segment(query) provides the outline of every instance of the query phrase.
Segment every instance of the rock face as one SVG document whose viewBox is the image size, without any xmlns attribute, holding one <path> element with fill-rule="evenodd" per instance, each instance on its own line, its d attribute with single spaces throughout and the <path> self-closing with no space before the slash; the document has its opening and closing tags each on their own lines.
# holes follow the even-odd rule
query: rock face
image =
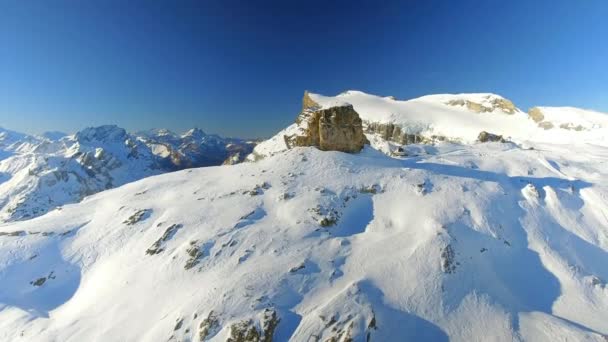
<svg viewBox="0 0 608 342">
<path fill-rule="evenodd" d="M 535 107 L 529 109 L 528 113 L 531 119 L 537 123 L 539 123 L 543 121 L 544 119 L 544 115 L 540 109 L 541 108 Z"/>
<path fill-rule="evenodd" d="M 359 152 L 364 146 L 368 142 L 364 134 L 362 121 L 352 105 L 342 105 L 325 109 L 319 109 L 311 99 L 305 94 L 303 104 L 304 109 L 295 121 L 299 127 L 299 133 L 289 136 L 283 136 L 288 147 L 301 146 L 314 146 L 324 151 L 338 151 L 352 153 Z"/>
<path fill-rule="evenodd" d="M 485 99 L 487 103 L 479 103 L 468 100 L 463 99 L 453 100 L 448 102 L 447 104 L 453 106 L 466 106 L 470 110 L 477 113 L 483 113 L 492 112 L 497 109 L 502 111 L 507 114 L 514 114 L 517 110 L 514 104 L 510 101 L 506 99 L 502 98 L 492 98 L 489 96 Z"/>
<path fill-rule="evenodd" d="M 483 143 L 488 142 L 504 142 L 506 141 L 503 137 L 502 135 L 493 134 L 485 131 L 480 132 L 480 133 L 478 137 L 478 141 Z"/>
<path fill-rule="evenodd" d="M 548 130 L 554 128 L 554 124 L 548 121 L 544 121 L 545 118 L 543 113 L 540 108 L 536 107 L 534 107 L 529 109 L 528 114 L 531 119 L 535 122 L 537 123 L 538 127 Z"/>
<path fill-rule="evenodd" d="M 546 130 L 548 130 L 557 127 L 553 122 L 545 120 L 545 116 L 541 109 L 542 108 L 534 107 L 529 109 L 528 114 L 531 119 L 536 122 L 538 126 Z M 586 128 L 579 124 L 575 124 L 570 122 L 571 123 L 563 123 L 559 124 L 559 128 L 569 130 L 582 131 Z"/>
<path fill-rule="evenodd" d="M 309 91 L 305 91 L 302 102 L 302 111 L 304 111 L 308 109 L 316 109 L 320 108 L 320 105 L 313 100 L 312 99 L 309 95 Z"/>
<path fill-rule="evenodd" d="M 403 130 L 401 126 L 390 123 L 378 123 L 366 122 L 365 132 L 371 133 L 380 135 L 383 139 L 401 144 L 403 145 L 412 144 L 430 143 L 434 139 L 430 139 L 419 134 L 408 133 Z M 444 137 L 434 137 L 438 140 L 444 140 Z"/>
</svg>

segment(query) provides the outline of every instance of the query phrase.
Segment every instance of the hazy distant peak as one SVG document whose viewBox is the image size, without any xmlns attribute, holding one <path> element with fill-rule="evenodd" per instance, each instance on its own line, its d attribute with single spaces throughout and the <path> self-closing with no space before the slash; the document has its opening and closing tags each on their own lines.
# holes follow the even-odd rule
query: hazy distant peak
<svg viewBox="0 0 608 342">
<path fill-rule="evenodd" d="M 48 131 L 41 134 L 39 135 L 42 137 L 48 139 L 52 141 L 57 141 L 64 137 L 68 136 L 68 134 L 63 132 L 57 131 Z"/>
<path fill-rule="evenodd" d="M 89 127 L 84 129 L 80 131 L 75 134 L 75 139 L 80 142 L 120 142 L 124 141 L 127 137 L 127 133 L 124 129 L 119 127 L 115 125 L 102 125 L 104 126 L 93 127 Z"/>
<path fill-rule="evenodd" d="M 206 134 L 203 130 L 202 130 L 198 128 L 194 128 L 189 130 L 182 135 L 182 138 L 186 138 L 191 137 L 189 138 L 199 139 L 207 135 Z"/>
</svg>

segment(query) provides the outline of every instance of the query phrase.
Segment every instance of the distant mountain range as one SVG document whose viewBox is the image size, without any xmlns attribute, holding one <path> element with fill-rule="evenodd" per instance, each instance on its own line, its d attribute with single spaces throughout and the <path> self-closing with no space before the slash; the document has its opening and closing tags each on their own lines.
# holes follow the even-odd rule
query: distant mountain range
<svg viewBox="0 0 608 342">
<path fill-rule="evenodd" d="M 0 222 L 26 219 L 38 216 L 64 204 L 77 202 L 86 196 L 149 176 L 187 168 L 239 163 L 252 151 L 255 143 L 248 141 L 206 134 L 201 129 L 193 129 L 181 135 L 165 130 L 156 130 L 129 134 L 123 129 L 116 126 L 101 126 L 85 129 L 71 136 L 57 131 L 33 136 L 0 128 Z"/>
</svg>

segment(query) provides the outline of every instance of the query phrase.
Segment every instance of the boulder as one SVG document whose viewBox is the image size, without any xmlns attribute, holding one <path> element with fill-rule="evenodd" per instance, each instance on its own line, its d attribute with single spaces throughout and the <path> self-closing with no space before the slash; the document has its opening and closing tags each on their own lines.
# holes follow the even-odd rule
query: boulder
<svg viewBox="0 0 608 342">
<path fill-rule="evenodd" d="M 297 117 L 296 122 L 299 127 L 299 132 L 291 136 L 283 136 L 288 147 L 301 146 L 313 146 L 325 151 L 339 151 L 351 153 L 359 152 L 368 141 L 364 135 L 362 121 L 352 105 L 346 104 L 325 109 L 320 109 L 310 102 L 306 101 L 308 96 L 305 92 L 304 103 L 305 110 Z"/>
<path fill-rule="evenodd" d="M 528 114 L 531 119 L 537 123 L 539 123 L 543 121 L 544 119 L 544 115 L 541 110 L 541 109 L 537 107 L 534 107 L 529 109 Z"/>
<path fill-rule="evenodd" d="M 505 142 L 505 140 L 502 135 L 499 135 L 491 133 L 484 131 L 483 131 L 479 134 L 478 139 L 478 141 L 483 143 L 488 142 Z"/>
</svg>

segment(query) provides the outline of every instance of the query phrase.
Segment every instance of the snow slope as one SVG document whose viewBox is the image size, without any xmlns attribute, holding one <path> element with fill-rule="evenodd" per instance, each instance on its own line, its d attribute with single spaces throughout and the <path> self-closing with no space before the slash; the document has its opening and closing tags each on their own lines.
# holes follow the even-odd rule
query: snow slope
<svg viewBox="0 0 608 342">
<path fill-rule="evenodd" d="M 186 170 L 148 178 L 92 196 L 35 219 L 0 225 L 0 341 L 162 341 L 237 340 L 238 334 L 273 336 L 274 341 L 467 341 L 604 341 L 608 331 L 608 148 L 590 145 L 534 144 L 534 150 L 501 143 L 462 145 L 442 142 L 434 146 L 408 145 L 409 158 L 391 158 L 369 147 L 357 155 L 319 151 L 313 148 L 294 148 L 254 163 Z"/>
<path fill-rule="evenodd" d="M 372 95 L 359 91 L 350 90 L 333 97 L 307 93 L 310 98 L 322 108 L 346 104 L 352 104 L 366 126 L 373 123 L 398 125 L 403 132 L 423 136 L 428 138 L 443 137 L 449 140 L 465 143 L 476 142 L 480 132 L 485 131 L 503 136 L 508 139 L 520 143 L 528 142 L 561 144 L 586 143 L 608 146 L 608 114 L 569 107 L 537 107 L 544 115 L 543 124 L 550 123 L 552 128 L 545 129 L 532 119 L 528 113 L 523 112 L 500 95 L 488 93 L 430 95 L 406 101 L 400 101 L 390 97 L 383 97 Z M 294 123 L 271 138 L 257 145 L 253 154 L 247 158 L 251 161 L 283 151 L 287 149 L 283 136 L 295 134 L 299 125 Z M 372 134 L 368 134 L 368 139 L 373 143 L 378 140 Z M 511 111 L 504 107 L 504 102 L 513 106 Z"/>
<path fill-rule="evenodd" d="M 501 96 L 487 93 L 477 94 L 456 94 L 430 95 L 407 101 L 398 101 L 391 98 L 374 96 L 357 91 L 348 91 L 333 97 L 327 97 L 315 94 L 310 95 L 313 100 L 325 108 L 339 102 L 352 104 L 363 120 L 370 122 L 393 123 L 400 125 L 413 133 L 421 133 L 428 136 L 438 135 L 470 142 L 475 141 L 482 130 L 505 136 L 517 141 L 528 141 L 558 143 L 587 142 L 608 146 L 608 114 L 599 113 L 570 107 L 540 107 L 545 115 L 545 120 L 554 124 L 555 129 L 546 130 L 539 127 L 527 114 L 517 109 L 511 114 L 498 107 L 494 109 L 492 102 L 498 100 L 505 100 Z M 486 112 L 478 113 L 460 103 L 468 101 L 493 110 Z M 582 124 L 586 130 L 582 132 L 558 128 L 564 123 L 575 125 Z"/>
<path fill-rule="evenodd" d="M 594 111 L 571 107 L 536 107 L 544 114 L 544 120 L 551 123 L 556 127 L 564 129 L 578 129 L 581 131 L 595 131 L 608 127 L 608 116 L 607 114 Z"/>
</svg>

